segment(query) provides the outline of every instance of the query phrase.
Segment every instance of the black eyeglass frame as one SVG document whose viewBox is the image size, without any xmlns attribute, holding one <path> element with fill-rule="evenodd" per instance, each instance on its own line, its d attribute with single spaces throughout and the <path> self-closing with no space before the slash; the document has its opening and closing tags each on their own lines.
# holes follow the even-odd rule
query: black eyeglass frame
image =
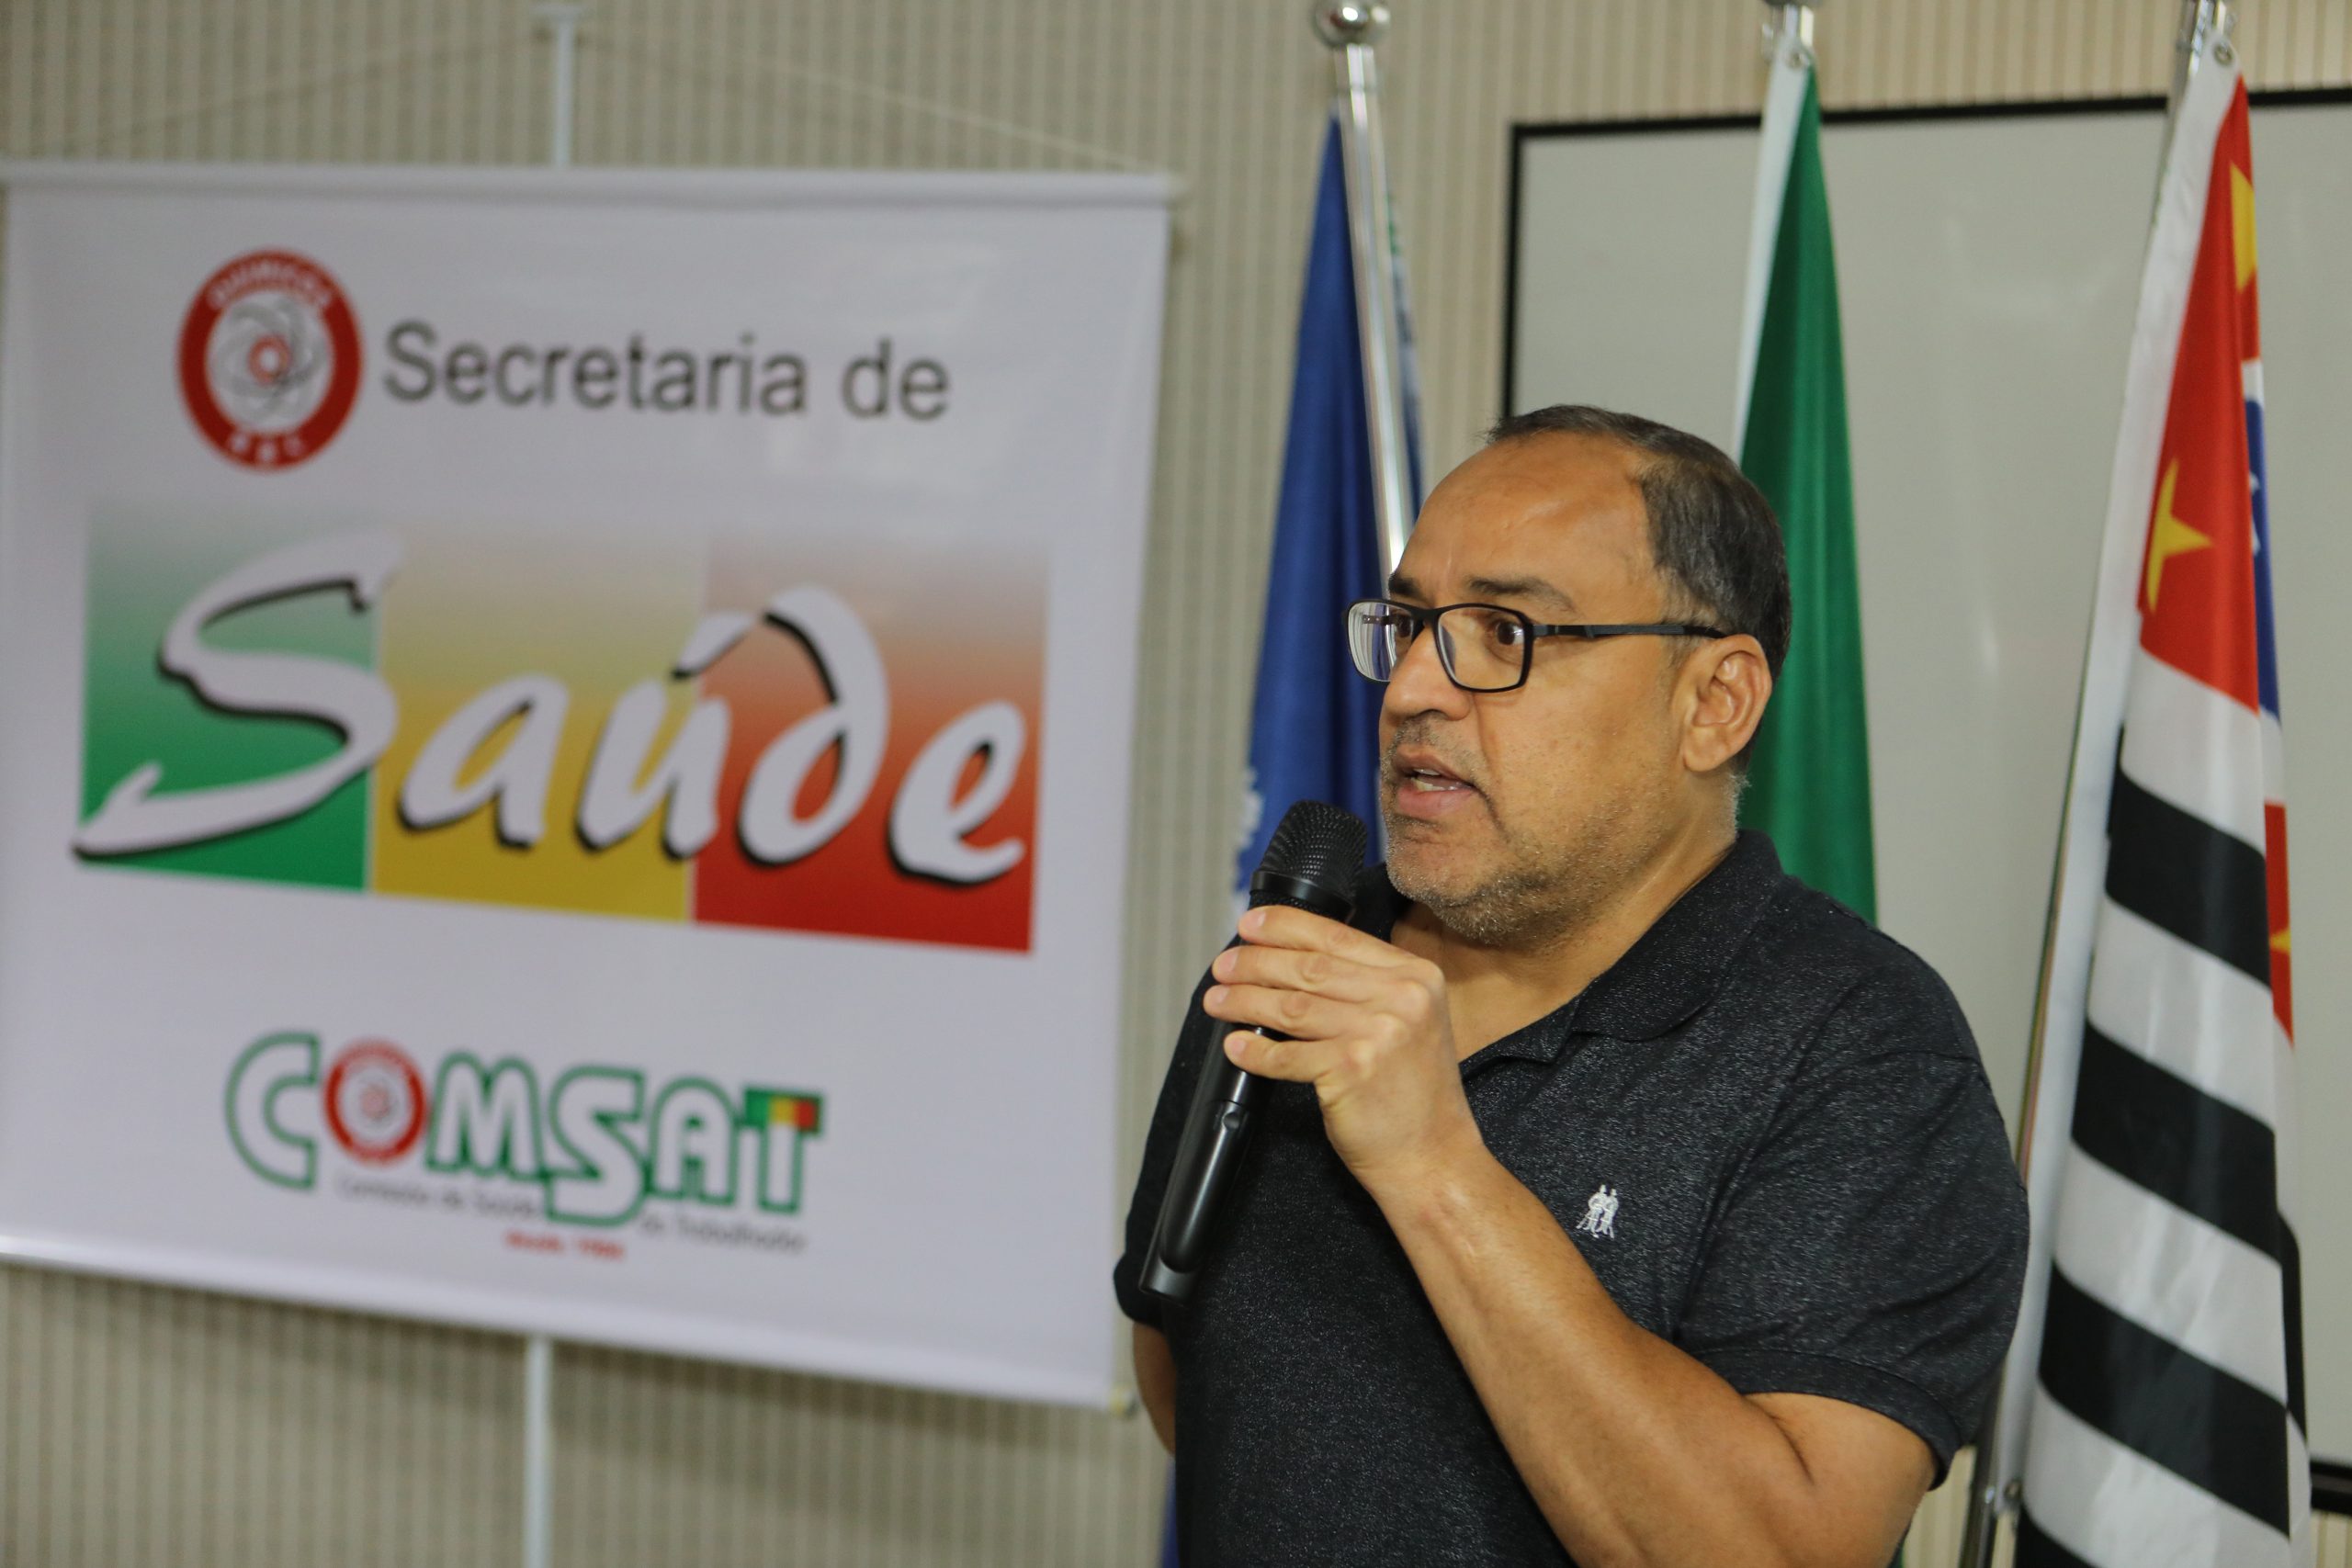
<svg viewBox="0 0 2352 1568">
<path fill-rule="evenodd" d="M 1372 598 L 1350 603 L 1346 620 L 1351 624 L 1359 611 L 1372 606 L 1400 612 L 1412 621 L 1414 639 L 1435 627 L 1438 618 L 1452 610 L 1483 609 L 1516 619 L 1527 634 L 1518 678 L 1506 686 L 1480 687 L 1467 685 L 1456 676 L 1443 638 L 1437 642 L 1438 660 L 1449 681 L 1460 690 L 1483 694 L 1513 691 L 1524 686 L 1532 671 L 1534 639 L 1545 637 L 1573 637 L 1584 641 L 1627 636 L 1682 636 L 1718 639 L 1735 635 L 1723 629 L 1690 623 L 1562 624 L 1538 623 L 1522 612 L 1510 607 L 1476 602 L 1426 607 L 1386 599 Z M 1381 680 L 1365 672 L 1358 662 L 1358 673 L 1370 680 Z M 1351 637 L 1351 662 L 1354 645 Z"/>
</svg>

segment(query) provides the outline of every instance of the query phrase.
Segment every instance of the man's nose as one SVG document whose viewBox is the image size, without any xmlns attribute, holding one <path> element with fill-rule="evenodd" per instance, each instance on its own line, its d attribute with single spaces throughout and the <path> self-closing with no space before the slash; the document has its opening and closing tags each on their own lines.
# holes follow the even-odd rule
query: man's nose
<svg viewBox="0 0 2352 1568">
<path fill-rule="evenodd" d="M 1450 717 L 1467 716 L 1471 695 L 1454 684 L 1445 672 L 1438 651 L 1436 629 L 1431 626 L 1411 640 L 1388 681 L 1382 704 L 1393 719 L 1434 711 Z"/>
</svg>

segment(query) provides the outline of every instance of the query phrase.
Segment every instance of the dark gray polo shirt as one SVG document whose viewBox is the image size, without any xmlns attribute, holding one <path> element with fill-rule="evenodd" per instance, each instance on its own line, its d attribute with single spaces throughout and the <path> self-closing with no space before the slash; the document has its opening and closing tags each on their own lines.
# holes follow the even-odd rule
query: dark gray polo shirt
<svg viewBox="0 0 2352 1568">
<path fill-rule="evenodd" d="M 1973 1042 L 1951 992 L 1920 958 L 1783 872 L 1767 838 L 1745 832 L 1725 860 L 1657 920 L 1620 961 L 1561 1010 L 1478 1051 L 1461 1065 L 1467 1097 L 1488 1149 L 1551 1210 L 1622 1310 L 1746 1393 L 1791 1392 L 1833 1397 L 1890 1416 L 1928 1441 L 1939 1480 L 1955 1450 L 1972 1439 L 2017 1314 L 2028 1226 L 2023 1192 Z M 1196 990 L 1149 1131 L 1114 1284 L 1126 1314 L 1167 1332 L 1178 1367 L 1177 1503 L 1183 1568 L 1250 1564 L 1524 1564 L 1570 1562 L 1519 1476 L 1384 1216 L 1329 1147 L 1312 1086 L 1272 1082 L 1215 1254 L 1182 1308 L 1140 1292 L 1136 1279 L 1202 1060 L 1227 1030 L 1201 1011 Z M 1354 924 L 1385 938 L 1403 904 L 1378 868 L 1367 874 Z"/>
</svg>

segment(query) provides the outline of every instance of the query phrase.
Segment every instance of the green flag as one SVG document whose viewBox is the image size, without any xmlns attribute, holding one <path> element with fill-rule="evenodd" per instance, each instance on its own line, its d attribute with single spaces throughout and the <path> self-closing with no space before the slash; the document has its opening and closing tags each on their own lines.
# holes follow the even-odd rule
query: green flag
<svg viewBox="0 0 2352 1568">
<path fill-rule="evenodd" d="M 1828 207 L 1820 155 L 1820 118 L 1810 55 L 1792 44 L 1776 58 L 1768 94 L 1751 254 L 1740 405 L 1739 463 L 1771 502 L 1784 532 L 1794 610 L 1792 646 L 1766 712 L 1741 808 L 1743 822 L 1770 833 L 1789 872 L 1875 919 L 1871 819 L 1852 500 L 1838 308 Z"/>
</svg>

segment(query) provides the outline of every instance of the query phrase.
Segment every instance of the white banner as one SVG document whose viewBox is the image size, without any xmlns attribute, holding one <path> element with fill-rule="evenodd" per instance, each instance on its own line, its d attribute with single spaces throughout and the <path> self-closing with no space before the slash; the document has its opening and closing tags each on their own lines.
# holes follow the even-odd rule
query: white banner
<svg viewBox="0 0 2352 1568">
<path fill-rule="evenodd" d="M 1134 669 L 1166 242 L 1164 184 L 1131 176 L 624 174 L 14 165 L 8 195 L 0 412 L 0 1255 L 196 1286 L 997 1394 L 1097 1403 L 1112 1385 L 1116 1001 Z"/>
</svg>

